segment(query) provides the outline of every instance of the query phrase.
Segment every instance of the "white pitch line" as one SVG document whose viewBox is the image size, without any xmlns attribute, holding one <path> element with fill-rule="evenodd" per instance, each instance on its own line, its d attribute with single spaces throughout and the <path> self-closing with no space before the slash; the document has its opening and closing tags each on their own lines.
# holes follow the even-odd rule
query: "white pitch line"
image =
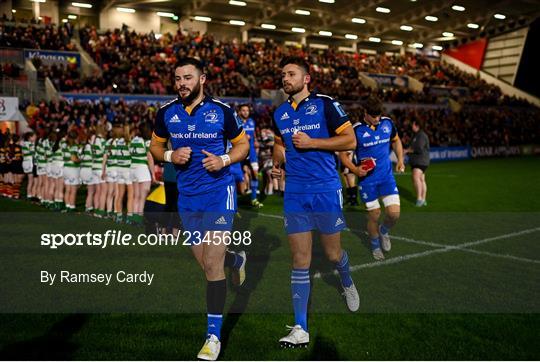
<svg viewBox="0 0 540 362">
<path fill-rule="evenodd" d="M 500 254 L 472 249 L 463 249 L 459 248 L 461 249 L 456 249 L 459 250 L 464 251 L 476 254 L 494 257 L 508 259 L 523 262 L 529 263 L 540 264 L 540 260 L 531 259 L 527 258 L 519 257 L 513 255 L 507 254 Z"/>
<path fill-rule="evenodd" d="M 383 261 L 377 261 L 356 265 L 350 267 L 350 271 L 353 272 L 357 270 L 375 267 L 399 263 L 404 261 L 438 253 L 445 252 L 446 250 L 442 248 L 436 249 L 417 253 L 408 254 L 387 259 Z M 314 278 L 319 278 L 323 275 L 318 272 L 313 275 Z M 328 274 L 332 274 L 338 275 L 337 271 L 333 270 L 335 271 Z M 325 275 L 328 275 L 326 272 Z"/>
<path fill-rule="evenodd" d="M 502 239 L 528 234 L 535 232 L 540 231 L 540 227 L 536 227 L 536 228 L 527 229 L 521 231 L 497 236 L 483 239 L 475 241 L 469 242 L 463 244 L 459 244 L 458 247 L 464 247 L 468 248 L 468 247 L 480 245 L 485 243 Z"/>
<path fill-rule="evenodd" d="M 478 245 L 493 241 L 529 234 L 535 232 L 540 231 L 540 227 L 528 229 L 517 232 L 510 233 L 497 236 L 474 241 L 451 246 L 451 245 L 440 248 L 417 253 L 409 254 L 388 259 L 381 262 L 373 262 L 352 266 L 350 268 L 351 272 L 356 270 L 373 267 L 399 263 L 405 261 L 435 254 L 444 253 L 456 250 L 469 251 L 479 254 L 481 253 L 487 256 L 488 252 L 477 251 L 472 249 L 464 249 L 464 248 Z M 514 260 L 517 260 L 538 263 L 540 262 L 535 260 L 503 255 L 499 254 L 490 253 L 490 256 L 503 257 L 509 257 Z M 321 274 L 319 273 L 314 274 L 314 278 L 320 278 Z M 335 270 L 332 274 L 338 274 Z"/>
<path fill-rule="evenodd" d="M 264 213 L 257 212 L 253 212 L 253 214 L 267 217 L 279 219 L 283 219 L 283 216 L 279 215 L 268 214 Z"/>
<path fill-rule="evenodd" d="M 429 246 L 437 249 L 417 253 L 409 254 L 388 259 L 381 262 L 373 262 L 352 266 L 350 271 L 396 263 L 424 256 L 425 254 L 429 255 L 442 252 L 448 252 L 453 250 L 457 250 L 482 255 L 530 263 L 540 264 L 540 260 L 524 258 L 508 254 L 500 254 L 472 249 L 469 248 L 489 242 L 518 236 L 540 231 L 540 227 L 528 229 L 517 232 L 506 234 L 456 245 L 450 245 L 418 240 L 394 235 L 390 236 L 394 239 L 416 244 Z M 283 219 L 283 216 L 262 213 L 258 213 L 259 215 L 272 218 Z M 353 232 L 366 233 L 363 231 L 349 228 L 345 230 Z M 320 279 L 321 274 L 317 273 L 313 276 Z"/>
<path fill-rule="evenodd" d="M 486 251 L 471 249 L 468 247 L 452 246 L 430 242 L 422 241 L 404 237 L 396 236 L 392 235 L 391 238 L 415 244 L 430 246 L 437 248 L 446 248 L 450 247 L 453 249 L 471 253 L 488 256 L 509 259 L 524 262 L 532 263 L 536 263 L 540 264 L 540 260 L 531 259 L 519 257 L 513 255 L 507 254 L 499 254 Z"/>
</svg>

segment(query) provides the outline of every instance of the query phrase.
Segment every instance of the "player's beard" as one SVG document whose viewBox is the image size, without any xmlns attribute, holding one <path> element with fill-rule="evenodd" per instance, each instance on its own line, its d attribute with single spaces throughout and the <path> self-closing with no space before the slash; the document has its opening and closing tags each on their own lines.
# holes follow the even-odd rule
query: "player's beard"
<svg viewBox="0 0 540 362">
<path fill-rule="evenodd" d="M 285 87 L 285 85 L 283 85 L 283 88 L 284 92 L 290 96 L 293 96 L 298 93 L 302 91 L 304 87 L 304 85 L 302 84 L 297 87 L 295 87 L 291 84 L 289 82 L 289 86 L 288 91 Z"/>
<path fill-rule="evenodd" d="M 197 98 L 200 93 L 201 87 L 200 83 L 197 83 L 187 96 L 184 97 L 183 98 L 179 89 L 178 94 L 181 99 L 183 104 L 187 105 L 192 104 L 193 101 Z"/>
</svg>

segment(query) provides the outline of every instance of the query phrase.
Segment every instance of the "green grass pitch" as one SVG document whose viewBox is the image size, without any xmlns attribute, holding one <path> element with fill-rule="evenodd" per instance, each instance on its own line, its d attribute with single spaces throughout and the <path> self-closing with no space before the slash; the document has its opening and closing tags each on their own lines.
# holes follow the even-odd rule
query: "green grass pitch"
<svg viewBox="0 0 540 362">
<path fill-rule="evenodd" d="M 345 209 L 349 230 L 342 234 L 343 246 L 349 253 L 353 278 L 360 292 L 361 308 L 357 314 L 349 313 L 339 292 L 338 280 L 314 238 L 313 279 L 309 321 L 311 340 L 309 349 L 283 350 L 276 341 L 286 333 L 285 325 L 293 323 L 290 295 L 290 255 L 281 219 L 282 199 L 274 195 L 264 200 L 265 207 L 258 212 L 242 206 L 236 228 L 253 232 L 253 243 L 245 248 L 248 253 L 248 278 L 241 290 L 229 289 L 224 323 L 221 360 L 390 360 L 395 359 L 444 360 L 521 360 L 540 357 L 540 158 L 491 159 L 433 164 L 427 171 L 429 206 L 415 209 L 410 174 L 396 176 L 402 199 L 402 214 L 398 225 L 392 230 L 393 246 L 385 262 L 376 262 L 371 258 L 365 234 L 365 213 L 362 207 Z M 0 359 L 179 360 L 194 359 L 203 342 L 205 329 L 204 277 L 186 247 L 169 248 L 135 247 L 98 250 L 88 248 L 51 251 L 39 246 L 39 235 L 44 232 L 101 231 L 120 228 L 136 234 L 142 230 L 79 214 L 59 215 L 27 202 L 0 199 L 0 292 L 1 304 L 19 313 L 0 313 Z M 85 271 L 145 268 L 156 272 L 156 282 L 149 288 L 117 286 L 106 289 L 99 287 L 47 287 L 40 285 L 37 274 L 41 268 L 60 268 Z M 66 310 L 62 313 L 25 313 L 38 307 L 43 311 Z M 95 313 L 100 307 L 111 312 Z"/>
</svg>

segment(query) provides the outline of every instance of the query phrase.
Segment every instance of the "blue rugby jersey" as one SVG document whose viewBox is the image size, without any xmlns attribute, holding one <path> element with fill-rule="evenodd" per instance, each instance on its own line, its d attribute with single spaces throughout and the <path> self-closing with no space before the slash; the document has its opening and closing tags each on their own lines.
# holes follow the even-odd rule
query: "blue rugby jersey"
<svg viewBox="0 0 540 362">
<path fill-rule="evenodd" d="M 243 121 L 243 126 L 244 130 L 249 137 L 250 137 L 249 142 L 250 147 L 249 158 L 250 162 L 257 162 L 258 157 L 257 156 L 255 145 L 255 122 L 252 118 L 248 118 L 244 123 Z"/>
<path fill-rule="evenodd" d="M 391 147 L 391 143 L 398 139 L 397 131 L 392 120 L 387 117 L 381 117 L 380 122 L 377 126 L 371 126 L 363 122 L 355 123 L 354 127 L 357 143 L 355 154 L 359 164 L 363 158 L 374 158 L 377 166 L 363 178 L 360 179 L 360 184 L 363 185 L 378 183 L 393 179 L 392 168 L 392 164 L 390 159 Z"/>
<path fill-rule="evenodd" d="M 229 106 L 207 95 L 203 100 L 192 109 L 183 106 L 179 98 L 167 104 L 158 110 L 154 127 L 154 137 L 163 142 L 170 139 L 173 150 L 183 147 L 191 147 L 192 151 L 190 160 L 184 165 L 174 165 L 177 173 L 177 181 L 179 192 L 184 195 L 194 195 L 208 192 L 235 183 L 228 167 L 225 167 L 218 172 L 209 172 L 203 167 L 202 160 L 206 157 L 201 150 L 205 150 L 218 156 L 225 154 L 228 139 L 234 144 L 245 135 L 241 121 Z"/>
<path fill-rule="evenodd" d="M 285 166 L 286 174 L 286 191 L 296 193 L 307 193 L 332 192 L 342 188 L 336 168 L 336 159 L 333 151 L 318 150 L 314 149 L 309 150 L 297 149 L 293 146 L 292 137 L 295 132 L 301 131 L 313 138 L 330 138 L 340 133 L 351 124 L 346 113 L 338 102 L 325 95 L 312 93 L 297 105 L 291 98 L 279 106 L 274 113 L 273 118 L 275 135 L 281 139 L 285 147 L 286 162 Z"/>
</svg>

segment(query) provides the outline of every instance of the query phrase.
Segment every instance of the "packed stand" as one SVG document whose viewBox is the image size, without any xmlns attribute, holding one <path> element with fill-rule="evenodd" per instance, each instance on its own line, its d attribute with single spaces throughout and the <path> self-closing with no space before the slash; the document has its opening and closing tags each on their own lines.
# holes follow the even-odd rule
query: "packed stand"
<svg viewBox="0 0 540 362">
<path fill-rule="evenodd" d="M 364 99 L 373 92 L 363 85 L 358 76 L 360 72 L 405 75 L 413 76 L 425 84 L 424 92 L 415 92 L 402 87 L 379 88 L 376 94 L 386 102 L 407 103 L 437 103 L 438 97 L 429 93 L 430 86 L 467 87 L 470 95 L 454 98 L 464 104 L 483 105 L 530 106 L 527 101 L 503 95 L 500 88 L 452 66 L 416 54 L 394 55 L 379 54 L 375 55 L 340 52 L 333 49 L 322 50 L 278 45 L 271 41 L 260 43 L 243 43 L 235 41 L 217 41 L 212 35 L 184 34 L 179 30 L 176 34 L 167 33 L 157 37 L 153 32 L 140 34 L 125 27 L 100 33 L 93 26 L 80 29 L 81 43 L 102 69 L 102 75 L 83 77 L 74 66 L 36 66 L 41 77 L 49 76 L 58 89 L 64 92 L 146 94 L 174 94 L 172 75 L 176 61 L 185 56 L 196 56 L 202 59 L 207 69 L 209 91 L 218 96 L 259 97 L 263 89 L 280 89 L 280 73 L 276 66 L 284 55 L 297 55 L 307 58 L 312 65 L 312 88 L 343 101 Z M 70 40 L 73 29 L 68 22 L 59 27 L 48 25 L 44 27 L 0 25 L 0 46 L 63 50 L 75 50 Z"/>
<path fill-rule="evenodd" d="M 51 25 L 10 25 L 0 22 L 0 47 L 39 49 L 69 51 L 76 51 L 75 44 L 71 43 L 72 31 L 71 26 L 67 23 L 61 26 Z"/>
</svg>

